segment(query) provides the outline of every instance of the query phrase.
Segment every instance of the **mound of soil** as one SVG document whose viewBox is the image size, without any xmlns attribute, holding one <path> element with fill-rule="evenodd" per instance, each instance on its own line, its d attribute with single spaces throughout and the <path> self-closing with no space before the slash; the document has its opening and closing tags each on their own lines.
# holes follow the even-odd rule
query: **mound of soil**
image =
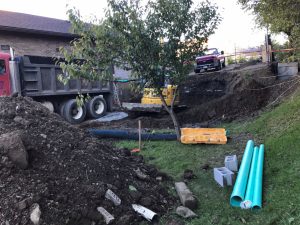
<svg viewBox="0 0 300 225">
<path fill-rule="evenodd" d="M 102 206 L 116 218 L 111 224 L 139 224 L 144 219 L 133 211 L 131 204 L 140 204 L 161 215 L 168 211 L 176 202 L 160 184 L 155 178 L 161 174 L 154 166 L 144 164 L 142 156 L 132 156 L 128 150 L 116 149 L 109 143 L 93 138 L 87 133 L 66 123 L 56 114 L 51 113 L 41 105 L 28 98 L 16 97 L 18 98 L 0 97 L 0 104 L 0 224 L 20 225 L 31 224 L 30 215 L 33 205 L 39 204 L 41 211 L 40 224 L 49 225 L 76 224 L 106 224 L 103 218 L 96 208 Z M 108 189 L 112 190 L 122 200 L 121 205 L 116 206 L 109 200 L 105 198 L 105 194 Z M 143 179 L 137 174 L 137 170 L 146 175 Z M 132 191 L 132 186 L 137 189 Z"/>
<path fill-rule="evenodd" d="M 248 118 L 256 114 L 257 112 L 276 100 L 293 92 L 298 87 L 293 84 L 300 78 L 295 77 L 294 80 L 284 81 L 277 80 L 275 76 L 271 72 L 270 67 L 259 64 L 236 71 L 225 71 L 208 74 L 201 76 L 190 76 L 180 91 L 181 103 L 187 105 L 189 109 L 178 114 L 178 118 L 182 124 L 212 122 L 220 120 L 230 121 L 234 119 Z"/>
</svg>

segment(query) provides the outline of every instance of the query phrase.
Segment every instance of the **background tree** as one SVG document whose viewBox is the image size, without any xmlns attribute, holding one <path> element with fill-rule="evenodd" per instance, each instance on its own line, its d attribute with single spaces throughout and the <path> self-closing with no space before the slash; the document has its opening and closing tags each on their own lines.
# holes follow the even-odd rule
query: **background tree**
<svg viewBox="0 0 300 225">
<path fill-rule="evenodd" d="M 191 66 L 190 62 L 195 60 L 195 56 L 202 50 L 204 45 L 208 38 L 215 30 L 220 20 L 220 16 L 217 12 L 217 7 L 208 1 L 204 1 L 198 5 L 194 5 L 192 0 L 151 0 L 146 2 L 139 0 L 108 0 L 107 19 L 95 25 L 87 26 L 81 22 L 79 16 L 72 11 L 69 11 L 70 20 L 80 37 L 72 43 L 72 54 L 64 52 L 68 62 L 61 66 L 71 77 L 75 75 L 81 75 L 85 71 L 89 73 L 88 66 L 96 73 L 90 74 L 90 79 L 96 77 L 103 79 L 104 74 L 95 72 L 103 66 L 105 69 L 110 60 L 116 65 L 124 68 L 131 69 L 132 77 L 145 81 L 149 87 L 155 88 L 156 92 L 160 97 L 166 110 L 172 118 L 178 139 L 180 138 L 180 129 L 178 121 L 174 111 L 175 94 L 171 106 L 167 106 L 162 94 L 162 87 L 166 78 L 173 85 L 179 86 L 188 75 L 191 70 Z M 88 58 L 89 63 L 85 63 L 84 66 L 72 65 L 72 61 L 79 55 L 84 59 Z M 93 56 L 102 63 L 95 65 L 93 62 Z"/>
<path fill-rule="evenodd" d="M 258 24 L 262 27 L 266 27 L 270 28 L 271 32 L 275 33 L 279 33 L 284 32 L 288 37 L 290 42 L 293 47 L 299 47 L 300 45 L 300 10 L 300 0 L 238 0 L 241 5 L 242 5 L 244 9 L 252 11 L 256 17 Z"/>
</svg>

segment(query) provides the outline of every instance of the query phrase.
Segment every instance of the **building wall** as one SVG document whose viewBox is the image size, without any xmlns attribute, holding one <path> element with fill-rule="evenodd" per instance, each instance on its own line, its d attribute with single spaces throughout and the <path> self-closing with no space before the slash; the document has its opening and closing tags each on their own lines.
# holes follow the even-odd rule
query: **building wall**
<svg viewBox="0 0 300 225">
<path fill-rule="evenodd" d="M 0 52 L 10 52 L 6 47 L 8 46 L 12 47 L 15 51 L 15 55 L 28 55 L 47 56 L 51 57 L 58 56 L 62 56 L 59 52 L 59 47 L 65 47 L 69 45 L 70 39 L 62 37 L 51 37 L 37 34 L 37 35 L 26 34 L 20 33 L 0 32 Z"/>
</svg>

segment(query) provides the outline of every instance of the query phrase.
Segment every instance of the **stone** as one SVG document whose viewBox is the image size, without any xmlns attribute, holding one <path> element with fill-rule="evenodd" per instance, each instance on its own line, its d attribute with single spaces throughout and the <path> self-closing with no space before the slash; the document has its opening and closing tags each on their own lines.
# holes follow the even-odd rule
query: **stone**
<svg viewBox="0 0 300 225">
<path fill-rule="evenodd" d="M 139 169 L 134 170 L 134 172 L 135 172 L 137 177 L 142 180 L 149 180 L 149 176 L 145 174 L 138 168 Z"/>
<path fill-rule="evenodd" d="M 198 204 L 197 201 L 197 200 L 187 186 L 184 182 L 176 182 L 175 184 L 175 188 L 182 204 L 186 207 L 190 208 L 191 209 L 196 209 Z"/>
<path fill-rule="evenodd" d="M 20 133 L 17 131 L 15 132 L 7 133 L 0 136 L 0 150 L 2 149 L 4 153 L 6 153 L 7 154 L 9 159 L 17 166 L 22 169 L 26 169 L 29 165 L 28 154 L 22 141 Z"/>
<path fill-rule="evenodd" d="M 166 221 L 165 225 L 184 225 L 184 223 L 175 219 L 170 219 Z"/>
<path fill-rule="evenodd" d="M 140 204 L 146 207 L 150 207 L 152 204 L 152 199 L 149 197 L 142 197 L 139 202 L 140 202 Z"/>
<path fill-rule="evenodd" d="M 178 215 L 184 218 L 192 218 L 197 217 L 197 214 L 196 214 L 191 210 L 188 208 L 183 206 L 179 206 L 178 208 L 177 206 L 176 212 Z"/>
<path fill-rule="evenodd" d="M 30 122 L 27 120 L 19 116 L 16 116 L 14 119 L 15 122 L 23 125 L 26 126 L 30 125 Z"/>
<path fill-rule="evenodd" d="M 188 169 L 187 168 L 184 172 L 183 177 L 184 179 L 189 180 L 190 180 L 196 177 L 196 176 L 192 170 Z"/>
<path fill-rule="evenodd" d="M 134 216 L 131 214 L 127 214 L 122 216 L 121 216 L 118 221 L 117 224 L 120 225 L 127 225 L 132 224 L 133 219 L 134 221 Z"/>
<path fill-rule="evenodd" d="M 39 225 L 40 221 L 41 213 L 40 206 L 36 203 L 34 203 L 31 208 L 30 213 L 30 219 L 33 223 L 35 225 Z"/>
<path fill-rule="evenodd" d="M 130 191 L 129 193 L 131 197 L 134 201 L 134 202 L 138 202 L 141 198 L 142 197 L 142 193 L 138 191 Z"/>
<path fill-rule="evenodd" d="M 21 201 L 16 204 L 16 208 L 21 211 L 27 208 L 27 206 L 26 199 L 25 199 Z"/>
</svg>

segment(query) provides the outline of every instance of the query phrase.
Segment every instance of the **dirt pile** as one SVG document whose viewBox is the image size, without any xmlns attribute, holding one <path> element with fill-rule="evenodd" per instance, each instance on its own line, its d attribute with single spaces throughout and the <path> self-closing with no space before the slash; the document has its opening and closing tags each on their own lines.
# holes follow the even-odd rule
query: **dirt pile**
<svg viewBox="0 0 300 225">
<path fill-rule="evenodd" d="M 30 214 L 37 203 L 41 211 L 40 224 L 48 225 L 73 224 L 105 224 L 104 218 L 95 209 L 102 206 L 116 218 L 111 224 L 138 224 L 144 219 L 136 214 L 132 209 L 131 204 L 136 203 L 147 207 L 160 215 L 165 214 L 175 202 L 155 178 L 163 175 L 152 166 L 144 164 L 142 156 L 132 156 L 128 150 L 119 150 L 110 145 L 93 138 L 89 134 L 66 123 L 57 115 L 51 113 L 41 105 L 27 98 L 16 97 L 18 98 L 0 97 L 0 224 L 21 225 L 30 224 Z M 108 189 L 112 190 L 122 201 L 120 206 L 116 206 L 109 200 L 105 199 L 105 194 Z M 136 171 L 146 174 L 145 179 L 141 179 L 141 177 Z"/>
<path fill-rule="evenodd" d="M 188 106 L 188 110 L 178 113 L 178 118 L 182 124 L 199 123 L 208 122 L 213 124 L 216 121 L 230 121 L 234 119 L 238 119 L 250 117 L 254 115 L 260 110 L 271 103 L 293 92 L 296 87 L 293 80 L 285 81 L 276 80 L 276 78 L 271 72 L 270 68 L 265 65 L 259 65 L 250 67 L 236 71 L 224 71 L 199 75 L 190 76 L 180 91 L 181 103 Z"/>
</svg>

